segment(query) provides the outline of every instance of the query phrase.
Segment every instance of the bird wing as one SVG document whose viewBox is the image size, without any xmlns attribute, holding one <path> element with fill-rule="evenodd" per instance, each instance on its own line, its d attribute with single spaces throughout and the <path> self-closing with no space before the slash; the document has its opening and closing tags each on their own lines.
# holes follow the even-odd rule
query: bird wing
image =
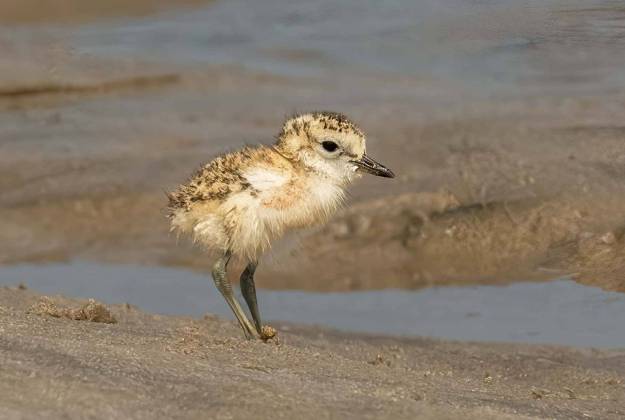
<svg viewBox="0 0 625 420">
<path fill-rule="evenodd" d="M 254 190 L 260 193 L 272 193 L 284 186 L 289 180 L 288 175 L 281 171 L 262 167 L 253 167 L 243 173 L 243 177 L 250 185 Z"/>
</svg>

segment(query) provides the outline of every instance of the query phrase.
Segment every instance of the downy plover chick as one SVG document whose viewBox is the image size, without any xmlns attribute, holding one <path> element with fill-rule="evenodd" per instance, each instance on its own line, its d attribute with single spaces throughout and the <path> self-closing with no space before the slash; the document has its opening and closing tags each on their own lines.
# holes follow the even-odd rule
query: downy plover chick
<svg viewBox="0 0 625 420">
<path fill-rule="evenodd" d="M 288 230 L 323 223 L 340 207 L 344 200 L 346 186 L 363 172 L 393 179 L 394 172 L 367 156 L 365 136 L 359 128 L 344 115 L 332 112 L 313 112 L 291 118 L 286 121 L 273 146 L 246 147 L 238 151 L 220 156 L 206 164 L 195 173 L 188 182 L 169 195 L 169 212 L 172 230 L 191 235 L 195 241 L 217 256 L 212 272 L 215 284 L 234 313 L 247 338 L 259 337 L 267 338 L 262 325 L 256 298 L 254 275 L 260 257 L 273 241 L 279 238 Z M 240 278 L 240 287 L 253 319 L 254 326 L 249 321 L 234 295 L 225 273 L 232 255 L 244 259 L 247 265 Z"/>
</svg>

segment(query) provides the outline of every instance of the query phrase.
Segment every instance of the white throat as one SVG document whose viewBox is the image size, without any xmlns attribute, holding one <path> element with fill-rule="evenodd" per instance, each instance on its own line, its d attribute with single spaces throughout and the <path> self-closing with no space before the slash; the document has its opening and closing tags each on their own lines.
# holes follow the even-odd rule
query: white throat
<svg viewBox="0 0 625 420">
<path fill-rule="evenodd" d="M 356 175 L 357 165 L 337 159 L 333 160 L 324 159 L 315 155 L 304 154 L 302 157 L 303 164 L 312 171 L 315 175 L 324 180 L 338 186 L 344 186 L 352 182 Z"/>
</svg>

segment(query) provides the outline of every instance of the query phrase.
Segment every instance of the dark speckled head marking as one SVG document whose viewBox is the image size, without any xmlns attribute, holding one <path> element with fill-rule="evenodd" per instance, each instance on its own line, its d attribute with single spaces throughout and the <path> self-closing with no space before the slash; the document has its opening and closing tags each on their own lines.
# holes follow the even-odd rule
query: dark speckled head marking
<svg viewBox="0 0 625 420">
<path fill-rule="evenodd" d="M 293 116 L 285 122 L 278 136 L 276 149 L 292 160 L 302 160 L 302 155 L 319 149 L 321 143 L 329 140 L 339 145 L 340 155 L 348 156 L 359 159 L 365 152 L 365 135 L 346 115 L 337 112 L 327 111 L 314 111 L 314 112 Z"/>
<path fill-rule="evenodd" d="M 350 131 L 361 136 L 365 136 L 362 132 L 348 117 L 341 113 L 329 111 L 316 111 L 312 113 L 314 119 L 318 120 L 322 124 L 325 129 L 335 130 L 342 133 L 343 132 Z"/>
<path fill-rule="evenodd" d="M 306 132 L 312 123 L 319 124 L 323 129 L 332 130 L 342 133 L 351 132 L 357 135 L 364 137 L 363 133 L 356 124 L 351 121 L 347 116 L 341 113 L 330 111 L 315 111 L 309 114 L 295 115 L 287 119 L 283 126 L 281 131 L 277 137 L 279 140 L 290 135 L 296 135 L 301 136 Z"/>
</svg>

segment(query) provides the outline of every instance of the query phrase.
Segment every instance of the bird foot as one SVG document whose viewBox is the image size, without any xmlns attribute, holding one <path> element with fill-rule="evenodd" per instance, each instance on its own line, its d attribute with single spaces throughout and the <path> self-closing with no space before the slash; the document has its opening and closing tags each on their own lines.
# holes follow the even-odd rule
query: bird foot
<svg viewBox="0 0 625 420">
<path fill-rule="evenodd" d="M 261 328 L 260 337 L 263 341 L 267 341 L 276 337 L 277 335 L 277 331 L 272 327 L 268 325 L 265 325 Z"/>
</svg>

